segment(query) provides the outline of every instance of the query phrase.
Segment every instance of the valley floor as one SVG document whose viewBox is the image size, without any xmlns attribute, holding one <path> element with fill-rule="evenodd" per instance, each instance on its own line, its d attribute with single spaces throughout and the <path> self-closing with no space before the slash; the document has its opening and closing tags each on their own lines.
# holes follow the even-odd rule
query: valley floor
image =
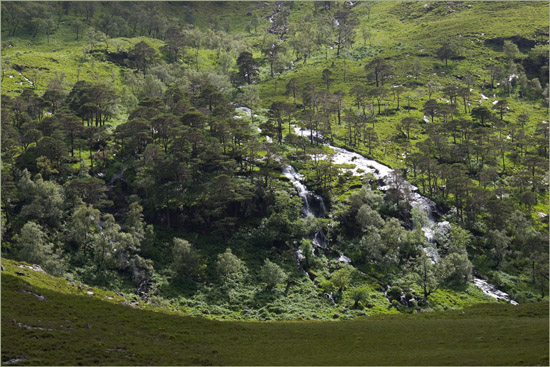
<svg viewBox="0 0 550 367">
<path fill-rule="evenodd" d="M 519 365 L 548 364 L 548 302 L 514 306 L 507 304 L 481 304 L 461 310 L 411 315 L 382 315 L 350 321 L 224 322 L 188 317 L 158 309 L 141 309 L 122 304 L 122 299 L 115 294 L 95 289 L 72 287 L 68 281 L 24 268 L 18 268 L 15 263 L 4 260 L 5 270 L 2 274 L 2 364 L 17 365 Z"/>
</svg>

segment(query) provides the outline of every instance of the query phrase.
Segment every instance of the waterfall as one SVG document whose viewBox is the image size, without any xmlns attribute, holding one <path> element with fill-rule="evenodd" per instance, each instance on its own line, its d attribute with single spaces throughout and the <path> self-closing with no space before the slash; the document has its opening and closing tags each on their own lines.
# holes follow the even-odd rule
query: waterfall
<svg viewBox="0 0 550 367">
<path fill-rule="evenodd" d="M 316 218 L 321 217 L 325 214 L 326 210 L 325 204 L 323 198 L 307 189 L 307 188 L 302 182 L 304 179 L 303 175 L 299 174 L 293 166 L 285 166 L 282 171 L 283 175 L 289 179 L 303 202 L 302 213 L 304 217 L 314 217 Z M 327 248 L 326 234 L 322 230 L 315 233 L 312 238 L 312 242 L 315 247 L 323 248 Z"/>
<path fill-rule="evenodd" d="M 379 180 L 383 182 L 386 186 L 379 187 L 380 190 L 387 190 L 391 188 L 396 188 L 409 197 L 410 204 L 414 207 L 418 207 L 425 211 L 428 215 L 428 222 L 422 229 L 429 242 L 433 244 L 433 239 L 435 231 L 439 231 L 445 233 L 450 227 L 448 222 L 436 222 L 436 218 L 439 214 L 435 203 L 431 200 L 421 195 L 418 191 L 417 187 L 404 180 L 399 180 L 399 176 L 389 167 L 382 164 L 376 161 L 366 158 L 359 154 L 325 143 L 325 138 L 317 132 L 313 136 L 319 141 L 334 151 L 333 163 L 338 164 L 354 164 L 355 168 L 346 168 L 342 169 L 344 172 L 349 171 L 356 176 L 360 176 L 366 173 L 371 173 Z M 494 286 L 479 278 L 474 277 L 474 284 L 486 294 L 496 299 L 505 299 L 513 304 L 518 304 L 507 294 L 499 290 Z M 431 245 L 423 249 L 434 264 L 439 262 L 439 255 L 435 246 Z M 294 126 L 296 134 L 308 139 L 313 132 Z"/>
</svg>

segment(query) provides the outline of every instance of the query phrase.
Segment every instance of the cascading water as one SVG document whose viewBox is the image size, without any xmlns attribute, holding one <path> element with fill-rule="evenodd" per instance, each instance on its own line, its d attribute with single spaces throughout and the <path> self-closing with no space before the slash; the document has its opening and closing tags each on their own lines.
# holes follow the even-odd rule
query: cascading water
<svg viewBox="0 0 550 367">
<path fill-rule="evenodd" d="M 446 232 L 450 226 L 448 222 L 436 223 L 437 208 L 434 202 L 420 194 L 417 187 L 404 180 L 397 180 L 398 177 L 391 168 L 373 160 L 364 157 L 357 153 L 351 152 L 345 149 L 333 146 L 325 142 L 325 138 L 316 131 L 314 135 L 310 130 L 301 129 L 298 127 L 294 127 L 296 134 L 308 138 L 311 136 L 333 150 L 335 154 L 332 159 L 334 164 L 354 164 L 355 168 L 344 168 L 343 171 L 350 171 L 354 175 L 359 176 L 366 173 L 371 173 L 379 180 L 383 182 L 386 186 L 379 187 L 380 190 L 386 190 L 392 188 L 397 188 L 408 197 L 410 202 L 413 207 L 418 207 L 425 211 L 428 215 L 428 222 L 422 229 L 426 237 L 431 245 L 423 249 L 434 264 L 439 262 L 439 255 L 436 247 L 432 245 L 435 231 Z M 474 277 L 474 284 L 486 294 L 496 299 L 505 299 L 516 306 L 517 302 L 513 301 L 509 295 L 499 290 L 494 286 L 479 278 Z"/>
<path fill-rule="evenodd" d="M 303 175 L 299 174 L 292 166 L 285 166 L 282 171 L 283 175 L 289 179 L 296 190 L 299 196 L 302 200 L 304 204 L 302 208 L 302 213 L 304 217 L 320 217 L 324 215 L 326 211 L 326 209 L 323 198 L 307 189 L 307 188 L 302 182 L 304 178 Z M 326 234 L 322 231 L 318 231 L 313 235 L 312 242 L 315 246 L 315 247 L 326 248 Z"/>
</svg>

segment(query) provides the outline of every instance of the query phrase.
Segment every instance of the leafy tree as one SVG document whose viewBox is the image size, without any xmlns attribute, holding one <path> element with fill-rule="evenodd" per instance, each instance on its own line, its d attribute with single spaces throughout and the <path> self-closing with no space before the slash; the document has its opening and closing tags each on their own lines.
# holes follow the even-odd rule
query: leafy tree
<svg viewBox="0 0 550 367">
<path fill-rule="evenodd" d="M 349 266 L 345 266 L 340 269 L 332 273 L 330 280 L 335 286 L 338 290 L 340 294 L 348 287 L 351 281 L 354 269 Z"/>
<path fill-rule="evenodd" d="M 495 105 L 494 103 L 493 109 L 499 111 L 501 122 L 503 119 L 504 113 L 505 113 L 508 107 L 508 103 L 507 100 L 503 99 L 504 100 L 499 100 Z"/>
<path fill-rule="evenodd" d="M 48 238 L 42 227 L 34 222 L 26 222 L 17 238 L 18 257 L 29 263 L 41 265 L 46 271 L 54 275 L 61 275 L 64 267 L 64 265 L 59 253 L 54 252 L 54 245 L 48 241 Z"/>
<path fill-rule="evenodd" d="M 441 264 L 443 277 L 446 282 L 458 284 L 465 284 L 471 280 L 472 276 L 472 270 L 473 266 L 469 260 L 466 252 L 454 252 L 449 254 L 443 259 Z"/>
<path fill-rule="evenodd" d="M 100 209 L 110 203 L 107 199 L 106 191 L 108 190 L 103 180 L 96 177 L 91 177 L 87 175 L 79 175 L 66 183 L 65 188 L 66 196 L 71 199 L 79 198 L 86 203 Z"/>
<path fill-rule="evenodd" d="M 433 99 L 428 99 L 424 104 L 423 108 L 423 112 L 427 114 L 431 117 L 431 121 L 433 124 L 433 118 L 438 114 L 438 110 L 439 110 L 441 106 L 437 103 L 437 101 Z"/>
<path fill-rule="evenodd" d="M 199 268 L 199 263 L 196 251 L 188 241 L 178 238 L 174 238 L 172 252 L 173 260 L 171 265 L 178 278 L 187 279 L 191 279 L 196 276 Z"/>
<path fill-rule="evenodd" d="M 372 209 L 368 204 L 363 204 L 360 208 L 357 213 L 356 219 L 361 228 L 365 231 L 370 227 L 381 228 L 384 224 L 383 220 L 377 211 Z"/>
<path fill-rule="evenodd" d="M 185 39 L 183 33 L 179 27 L 170 27 L 166 32 L 166 36 L 165 34 L 167 45 L 167 49 L 172 61 L 177 63 L 179 55 L 184 53 Z"/>
<path fill-rule="evenodd" d="M 326 85 L 327 90 L 329 90 L 331 80 L 332 72 L 328 69 L 324 69 L 322 73 L 322 77 L 324 82 Z"/>
<path fill-rule="evenodd" d="M 489 109 L 487 107 L 483 106 L 478 106 L 480 107 L 476 107 L 471 110 L 471 115 L 474 119 L 479 120 L 480 124 L 483 126 L 486 120 L 487 120 L 491 117 L 491 113 Z"/>
<path fill-rule="evenodd" d="M 296 93 L 298 89 L 297 83 L 297 79 L 295 78 L 291 78 L 286 85 L 286 89 L 288 94 L 293 94 L 294 104 L 296 104 Z"/>
<path fill-rule="evenodd" d="M 68 245 L 71 247 L 73 254 L 76 258 L 82 258 L 89 254 L 95 235 L 100 232 L 100 225 L 101 215 L 100 211 L 92 206 L 80 201 L 75 205 L 71 216 L 65 229 L 65 233 Z"/>
<path fill-rule="evenodd" d="M 252 84 L 255 80 L 258 73 L 258 64 L 250 52 L 244 51 L 239 56 L 237 59 L 237 65 L 239 69 L 239 74 L 242 80 L 248 84 Z"/>
<path fill-rule="evenodd" d="M 503 51 L 507 60 L 509 61 L 513 61 L 517 56 L 520 53 L 517 45 L 516 44 L 509 40 L 505 40 L 503 46 Z"/>
<path fill-rule="evenodd" d="M 261 269 L 261 276 L 264 282 L 267 283 L 267 288 L 272 289 L 278 284 L 284 283 L 288 277 L 281 267 L 265 258 L 265 262 Z"/>
<path fill-rule="evenodd" d="M 448 64 L 448 59 L 458 56 L 458 44 L 454 41 L 448 41 L 443 43 L 441 47 L 437 50 L 437 55 L 441 60 L 445 60 L 445 65 L 447 68 Z"/>
<path fill-rule="evenodd" d="M 237 256 L 233 254 L 230 248 L 227 248 L 225 252 L 218 255 L 218 259 L 216 264 L 219 275 L 223 278 L 237 278 L 245 272 L 246 268 L 241 260 Z"/>
<path fill-rule="evenodd" d="M 345 47 L 352 44 L 354 40 L 355 34 L 355 27 L 358 23 L 358 20 L 355 14 L 351 11 L 347 9 L 343 9 L 337 11 L 333 17 L 338 20 L 337 27 L 337 56 L 341 55 L 340 54 L 340 50 Z"/>
<path fill-rule="evenodd" d="M 412 117 L 406 117 L 401 120 L 401 124 L 400 125 L 402 129 L 406 132 L 407 139 L 410 140 L 410 132 L 411 128 L 414 128 L 417 122 L 416 118 Z"/>
<path fill-rule="evenodd" d="M 511 239 L 506 235 L 505 231 L 501 231 L 497 229 L 493 230 L 489 230 L 486 236 L 486 242 L 492 256 L 495 261 L 497 269 L 502 263 L 505 259 L 506 255 L 510 252 Z"/>
<path fill-rule="evenodd" d="M 145 72 L 149 66 L 154 63 L 157 57 L 156 51 L 144 41 L 140 41 L 130 50 L 128 54 L 138 72 L 139 71 Z"/>
<path fill-rule="evenodd" d="M 413 259 L 411 265 L 413 280 L 422 287 L 424 303 L 426 302 L 429 295 L 436 291 L 439 287 L 441 283 L 440 270 L 438 265 L 433 263 L 429 257 L 423 252 L 421 254 Z"/>
<path fill-rule="evenodd" d="M 36 219 L 39 223 L 55 227 L 61 225 L 61 220 L 63 216 L 64 196 L 64 190 L 60 185 L 52 181 L 44 181 L 41 175 L 36 176 L 34 182 L 30 179 L 30 174 L 25 168 L 18 184 L 18 190 L 20 201 L 22 205 L 21 210 L 17 218 L 24 222 Z"/>
<path fill-rule="evenodd" d="M 358 308 L 360 302 L 362 303 L 367 301 L 369 297 L 369 291 L 368 287 L 364 286 L 366 287 L 354 288 L 350 291 L 350 295 L 354 302 L 353 308 Z"/>
<path fill-rule="evenodd" d="M 383 85 L 386 78 L 391 75 L 391 68 L 389 64 L 385 60 L 381 58 L 374 58 L 370 63 L 365 66 L 365 70 L 367 73 L 369 78 L 374 78 L 376 83 L 377 89 L 380 85 Z"/>
</svg>

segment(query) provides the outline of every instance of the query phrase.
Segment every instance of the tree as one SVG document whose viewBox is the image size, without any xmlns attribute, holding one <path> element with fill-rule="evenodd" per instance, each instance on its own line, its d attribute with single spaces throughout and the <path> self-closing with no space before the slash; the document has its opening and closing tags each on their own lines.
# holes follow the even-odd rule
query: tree
<svg viewBox="0 0 550 367">
<path fill-rule="evenodd" d="M 41 265 L 46 271 L 54 275 L 61 275 L 63 268 L 63 263 L 59 254 L 55 252 L 53 244 L 49 242 L 46 233 L 44 233 L 42 227 L 34 222 L 27 222 L 21 230 L 20 234 L 16 237 L 19 258 L 29 263 Z"/>
<path fill-rule="evenodd" d="M 227 248 L 223 254 L 218 254 L 218 259 L 216 264 L 219 275 L 223 278 L 237 278 L 245 271 L 245 267 L 241 260 L 236 256 L 232 252 L 230 248 Z"/>
<path fill-rule="evenodd" d="M 195 48 L 195 62 L 196 70 L 199 71 L 199 51 L 204 39 L 204 35 L 198 27 L 184 31 L 184 38 L 188 46 Z"/>
<path fill-rule="evenodd" d="M 354 269 L 349 266 L 345 266 L 340 269 L 332 273 L 330 280 L 338 290 L 340 294 L 347 288 L 351 281 Z"/>
<path fill-rule="evenodd" d="M 239 56 L 237 59 L 237 63 L 239 70 L 239 74 L 243 81 L 244 81 L 248 84 L 252 84 L 255 80 L 258 73 L 258 64 L 250 52 L 244 51 Z"/>
<path fill-rule="evenodd" d="M 494 82 L 497 81 L 501 80 L 504 76 L 504 69 L 501 67 L 496 65 L 492 65 L 488 68 L 491 80 L 490 84 L 492 89 L 495 89 Z"/>
<path fill-rule="evenodd" d="M 435 99 L 428 99 L 424 104 L 423 108 L 423 112 L 431 117 L 431 121 L 433 124 L 433 119 L 438 113 L 439 108 L 440 110 L 440 106 Z"/>
<path fill-rule="evenodd" d="M 84 27 L 84 23 L 81 21 L 77 19 L 75 19 L 71 24 L 71 26 L 76 35 L 76 39 L 75 40 L 79 41 L 79 36 L 81 31 Z"/>
<path fill-rule="evenodd" d="M 506 111 L 508 107 L 508 103 L 507 100 L 503 99 L 504 100 L 499 100 L 492 108 L 500 112 L 500 119 L 502 122 L 504 114 Z"/>
<path fill-rule="evenodd" d="M 129 57 L 138 71 L 145 72 L 148 67 L 156 61 L 157 55 L 156 51 L 144 41 L 141 41 L 134 46 L 129 52 Z"/>
<path fill-rule="evenodd" d="M 377 211 L 373 209 L 367 204 L 363 204 L 359 209 L 356 216 L 356 220 L 364 232 L 373 227 L 376 228 L 381 228 L 384 224 L 383 220 Z"/>
<path fill-rule="evenodd" d="M 503 46 L 503 51 L 505 55 L 507 61 L 513 61 L 517 56 L 520 52 L 517 45 L 511 41 L 509 40 L 505 40 Z"/>
<path fill-rule="evenodd" d="M 276 43 L 271 43 L 268 47 L 263 49 L 262 51 L 266 56 L 270 66 L 270 74 L 273 79 L 274 76 L 274 63 L 275 63 L 277 59 L 279 54 L 284 53 L 285 49 L 284 48 L 281 44 L 274 42 Z"/>
<path fill-rule="evenodd" d="M 95 235 L 100 232 L 100 211 L 91 206 L 80 201 L 75 204 L 74 209 L 66 227 L 65 228 L 67 243 L 73 249 L 74 255 L 77 258 L 86 256 L 89 252 Z"/>
<path fill-rule="evenodd" d="M 277 284 L 284 283 L 288 277 L 281 267 L 265 258 L 265 262 L 261 269 L 261 276 L 263 280 L 267 285 L 268 289 L 274 288 Z"/>
<path fill-rule="evenodd" d="M 32 220 L 36 220 L 43 224 L 55 227 L 61 224 L 61 218 L 63 217 L 64 193 L 63 187 L 53 181 L 44 181 L 41 175 L 36 176 L 34 182 L 30 179 L 30 174 L 25 168 L 18 184 L 18 192 L 22 208 L 17 218 L 25 222 Z"/>
<path fill-rule="evenodd" d="M 429 295 L 436 291 L 439 288 L 441 281 L 438 265 L 433 263 L 429 257 L 423 251 L 421 254 L 412 260 L 411 267 L 413 280 L 421 286 L 423 291 L 423 299 L 425 303 Z"/>
<path fill-rule="evenodd" d="M 465 284 L 471 280 L 472 276 L 472 270 L 473 266 L 469 260 L 466 252 L 460 253 L 454 252 L 447 255 L 442 261 L 441 265 L 442 269 L 442 273 L 444 276 L 444 281 L 457 284 Z"/>
<path fill-rule="evenodd" d="M 495 262 L 497 268 L 499 268 L 506 256 L 509 252 L 509 247 L 511 243 L 511 239 L 506 235 L 505 231 L 501 231 L 497 229 L 493 230 L 488 230 L 486 237 L 486 243 Z"/>
<path fill-rule="evenodd" d="M 189 242 L 183 239 L 178 238 L 174 238 L 173 241 L 172 255 L 173 259 L 171 266 L 175 273 L 178 278 L 185 279 L 190 279 L 196 275 L 198 270 L 198 257 L 196 251 Z"/>
<path fill-rule="evenodd" d="M 100 209 L 110 203 L 107 199 L 106 191 L 108 190 L 104 181 L 96 177 L 91 177 L 87 175 L 80 175 L 73 178 L 65 184 L 65 188 L 66 196 L 72 199 L 79 198 L 84 202 Z"/>
<path fill-rule="evenodd" d="M 340 54 L 340 50 L 348 45 L 352 45 L 355 35 L 355 27 L 358 23 L 357 18 L 353 12 L 347 9 L 343 9 L 336 12 L 334 17 L 337 21 L 337 56 L 341 55 Z"/>
<path fill-rule="evenodd" d="M 471 110 L 471 116 L 475 119 L 480 121 L 480 125 L 482 125 L 483 126 L 485 121 L 489 119 L 491 117 L 491 113 L 489 109 L 487 107 L 483 106 L 479 106 L 474 108 Z"/>
<path fill-rule="evenodd" d="M 421 62 L 418 58 L 415 58 L 412 63 L 410 67 L 411 67 L 411 72 L 415 79 L 418 79 L 418 75 L 419 77 L 421 75 L 424 68 Z"/>
<path fill-rule="evenodd" d="M 386 88 L 382 87 L 376 87 L 378 88 L 374 88 L 369 91 L 369 95 L 373 97 L 372 98 L 376 99 L 378 107 L 378 113 L 380 116 L 381 112 L 381 105 L 385 98 L 386 98 L 388 91 Z"/>
<path fill-rule="evenodd" d="M 355 288 L 350 291 L 350 295 L 354 302 L 353 308 L 358 308 L 360 302 L 362 303 L 368 300 L 369 294 L 369 288 L 365 286 L 366 287 Z"/>
<path fill-rule="evenodd" d="M 292 94 L 293 96 L 294 104 L 296 104 L 296 93 L 298 89 L 297 83 L 297 79 L 295 78 L 291 78 L 286 85 L 286 89 L 288 94 Z"/>
<path fill-rule="evenodd" d="M 413 129 L 416 125 L 417 122 L 415 117 L 406 117 L 401 120 L 401 125 L 400 125 L 402 128 L 406 133 L 407 139 L 410 140 L 410 134 L 411 126 Z"/>
<path fill-rule="evenodd" d="M 322 73 L 322 76 L 323 80 L 326 85 L 327 90 L 329 90 L 330 85 L 332 73 L 329 69 L 324 69 Z"/>
<path fill-rule="evenodd" d="M 177 62 L 179 54 L 184 52 L 185 40 L 183 33 L 179 27 L 170 27 L 166 32 L 166 36 L 167 48 L 173 62 Z"/>
<path fill-rule="evenodd" d="M 374 58 L 370 63 L 365 66 L 365 70 L 370 78 L 374 77 L 376 83 L 376 87 L 379 87 L 380 84 L 383 85 L 385 80 L 391 73 L 391 67 L 387 64 L 385 60 L 381 58 Z"/>
<path fill-rule="evenodd" d="M 441 47 L 437 50 L 437 55 L 441 60 L 445 60 L 445 65 L 447 68 L 448 60 L 449 59 L 458 56 L 458 45 L 456 42 L 452 41 L 448 41 L 443 43 Z"/>
</svg>

